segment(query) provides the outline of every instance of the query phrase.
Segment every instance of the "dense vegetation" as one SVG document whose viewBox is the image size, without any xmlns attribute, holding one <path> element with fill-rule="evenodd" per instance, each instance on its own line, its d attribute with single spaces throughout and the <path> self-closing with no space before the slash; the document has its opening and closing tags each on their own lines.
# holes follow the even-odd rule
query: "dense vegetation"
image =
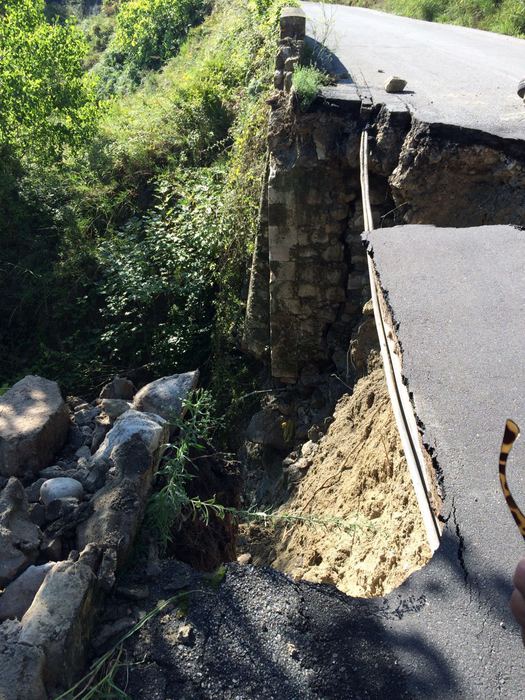
<svg viewBox="0 0 525 700">
<path fill-rule="evenodd" d="M 195 0 L 106 0 L 101 8 L 92 3 L 50 2 L 45 13 L 43 0 L 2 0 L 0 46 L 18 61 L 0 66 L 2 113 L 0 117 L 0 298 L 0 387 L 31 371 L 59 379 L 65 389 L 89 392 L 116 371 L 140 378 L 202 366 L 213 381 L 225 384 L 236 374 L 238 328 L 242 317 L 242 292 L 256 220 L 261 177 L 264 170 L 267 90 L 270 86 L 279 1 L 218 0 L 213 4 Z"/>
<path fill-rule="evenodd" d="M 521 0 L 332 0 L 337 3 L 367 7 L 430 21 L 462 25 L 521 37 L 525 37 L 525 3 Z"/>
</svg>

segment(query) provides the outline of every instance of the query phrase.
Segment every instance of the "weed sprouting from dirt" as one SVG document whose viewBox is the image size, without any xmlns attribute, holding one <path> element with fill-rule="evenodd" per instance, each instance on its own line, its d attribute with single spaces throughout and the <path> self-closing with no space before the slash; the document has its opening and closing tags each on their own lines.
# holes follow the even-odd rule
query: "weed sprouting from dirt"
<svg viewBox="0 0 525 700">
<path fill-rule="evenodd" d="M 191 466 L 198 471 L 197 457 L 206 451 L 220 422 L 213 417 L 213 399 L 208 391 L 198 390 L 184 402 L 184 419 L 176 416 L 171 423 L 177 432 L 177 442 L 169 446 L 170 455 L 157 475 L 163 485 L 150 499 L 147 514 L 147 524 L 157 536 L 161 549 L 165 551 L 172 538 L 177 522 L 190 518 L 200 518 L 207 526 L 212 515 L 223 521 L 228 518 L 235 522 L 248 522 L 257 521 L 267 526 L 277 523 L 292 525 L 299 523 L 303 525 L 339 529 L 345 532 L 351 532 L 364 526 L 364 522 L 360 524 L 355 520 L 317 514 L 289 513 L 256 507 L 238 508 L 221 504 L 215 497 L 204 499 L 189 496 L 187 492 L 187 484 L 194 476 L 187 470 Z"/>
</svg>

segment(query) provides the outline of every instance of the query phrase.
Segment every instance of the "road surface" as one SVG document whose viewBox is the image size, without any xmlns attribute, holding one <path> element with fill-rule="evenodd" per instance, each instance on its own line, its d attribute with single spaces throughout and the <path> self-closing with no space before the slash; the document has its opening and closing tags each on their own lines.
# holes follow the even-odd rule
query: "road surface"
<svg viewBox="0 0 525 700">
<path fill-rule="evenodd" d="M 444 489 L 443 518 L 447 520 L 441 545 L 431 562 L 386 599 L 391 607 L 395 600 L 413 610 L 390 624 L 395 649 L 403 646 L 395 641 L 400 637 L 412 642 L 399 661 L 411 679 L 409 688 L 415 697 L 500 698 L 516 699 L 525 695 L 525 655 L 518 629 L 509 612 L 510 581 L 517 561 L 525 554 L 525 545 L 504 502 L 498 479 L 498 456 L 506 417 L 525 425 L 525 232 L 507 225 L 460 229 L 413 225 L 382 229 L 366 234 L 382 286 L 392 310 L 403 352 L 403 372 L 413 397 L 416 413 L 425 426 L 424 441 L 434 449 Z M 509 459 L 508 477 L 517 501 L 525 508 L 525 440 L 521 437 Z M 422 675 L 433 672 L 425 653 L 416 650 L 432 650 L 433 661 L 441 669 L 430 696 L 419 683 Z"/>
<path fill-rule="evenodd" d="M 405 104 L 418 120 L 430 123 L 439 123 L 479 130 L 501 137 L 513 139 L 525 139 L 525 104 L 517 95 L 518 82 L 525 77 L 525 40 L 467 28 L 420 21 L 356 7 L 304 2 L 302 6 L 307 16 L 307 34 L 330 48 L 360 89 L 369 89 L 374 103 Z M 385 81 L 393 74 L 408 80 L 405 92 L 400 95 L 389 95 L 384 90 Z"/>
</svg>

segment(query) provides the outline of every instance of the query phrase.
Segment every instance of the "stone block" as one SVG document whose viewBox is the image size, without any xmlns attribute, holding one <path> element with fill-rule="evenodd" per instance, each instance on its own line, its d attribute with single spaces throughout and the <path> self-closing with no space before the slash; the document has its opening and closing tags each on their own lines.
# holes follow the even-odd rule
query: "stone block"
<svg viewBox="0 0 525 700">
<path fill-rule="evenodd" d="M 55 382 L 29 375 L 17 383 L 0 398 L 0 473 L 4 476 L 28 476 L 48 466 L 59 449 L 64 445 L 69 430 L 69 413 L 58 386 Z"/>
<path fill-rule="evenodd" d="M 132 382 L 128 379 L 117 376 L 104 386 L 99 395 L 101 399 L 117 399 L 131 401 L 136 393 L 136 389 Z"/>
<path fill-rule="evenodd" d="M 285 7 L 281 9 L 280 24 L 280 33 L 281 39 L 292 38 L 298 40 L 304 40 L 305 36 L 306 20 L 306 16 L 303 10 L 298 7 Z"/>
</svg>

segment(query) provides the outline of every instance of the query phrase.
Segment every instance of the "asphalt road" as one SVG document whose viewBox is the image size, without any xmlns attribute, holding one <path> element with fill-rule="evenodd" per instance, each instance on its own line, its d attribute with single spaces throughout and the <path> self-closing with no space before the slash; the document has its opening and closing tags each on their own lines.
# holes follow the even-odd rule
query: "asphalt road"
<svg viewBox="0 0 525 700">
<path fill-rule="evenodd" d="M 518 82 L 525 77 L 525 40 L 467 28 L 420 21 L 361 8 L 304 2 L 302 6 L 308 18 L 307 34 L 331 49 L 359 88 L 370 91 L 373 102 L 407 106 L 417 119 L 430 123 L 440 123 L 480 130 L 502 137 L 516 139 L 525 139 L 525 104 L 517 95 Z M 389 95 L 384 90 L 385 80 L 393 74 L 407 80 L 405 92 L 399 95 Z"/>
<path fill-rule="evenodd" d="M 381 283 L 398 325 L 397 334 L 403 349 L 403 371 L 413 398 L 417 415 L 425 426 L 424 439 L 435 451 L 444 490 L 443 517 L 447 521 L 441 545 L 431 562 L 387 598 L 391 607 L 397 599 L 401 607 L 420 601 L 420 608 L 389 625 L 396 649 L 402 648 L 396 639 L 419 639 L 421 649 L 430 652 L 430 664 L 426 654 L 401 653 L 400 664 L 410 675 L 409 689 L 416 697 L 449 698 L 519 698 L 525 695 L 525 650 L 508 608 L 512 574 L 518 560 L 525 555 L 525 545 L 504 502 L 498 479 L 498 457 L 505 419 L 510 416 L 525 430 L 525 231 L 503 226 L 457 229 L 415 225 L 376 230 L 367 235 Z M 519 439 L 509 460 L 508 477 L 516 499 L 525 509 L 525 438 Z M 441 671 L 430 696 L 424 695 L 418 679 L 437 665 Z"/>
</svg>

